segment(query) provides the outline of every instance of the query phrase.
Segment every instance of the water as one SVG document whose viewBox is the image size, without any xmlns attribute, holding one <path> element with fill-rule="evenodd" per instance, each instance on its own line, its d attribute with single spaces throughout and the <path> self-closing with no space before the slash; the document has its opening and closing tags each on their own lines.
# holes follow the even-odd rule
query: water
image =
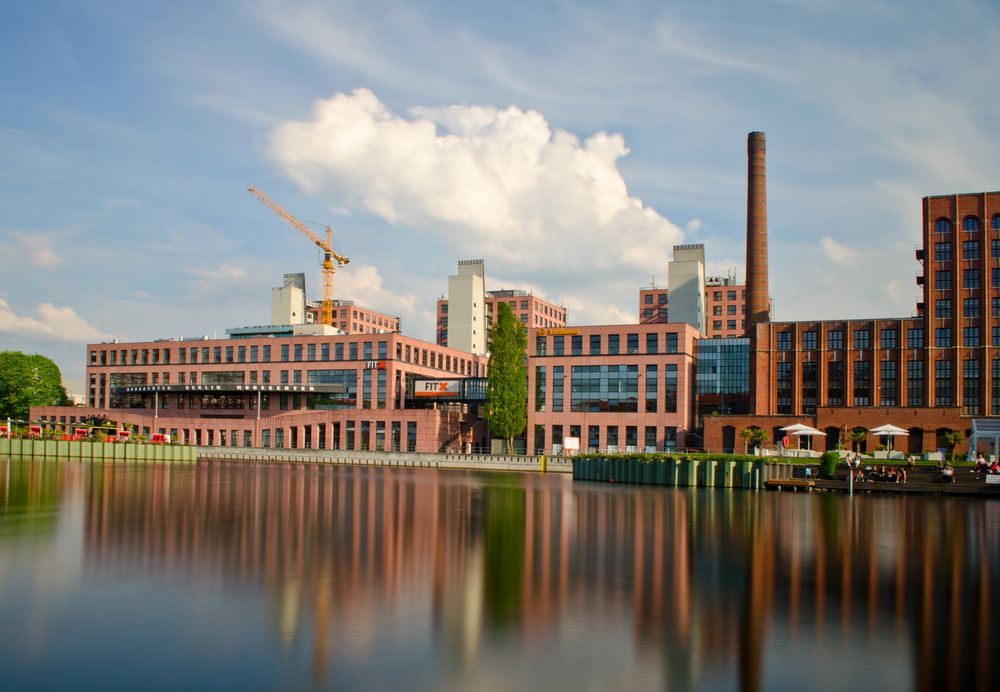
<svg viewBox="0 0 1000 692">
<path fill-rule="evenodd" d="M 797 690 L 996 689 L 1000 683 L 1000 501 L 648 488 L 581 483 L 559 476 L 283 465 L 132 465 L 0 459 L 0 689 L 386 689 L 431 690 L 782 689 Z"/>
</svg>

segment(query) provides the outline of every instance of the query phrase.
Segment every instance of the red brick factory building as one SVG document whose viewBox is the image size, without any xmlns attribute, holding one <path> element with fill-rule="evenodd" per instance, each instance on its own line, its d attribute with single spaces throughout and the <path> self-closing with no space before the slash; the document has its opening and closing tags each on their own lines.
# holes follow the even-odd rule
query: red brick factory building
<svg viewBox="0 0 1000 692">
<path fill-rule="evenodd" d="M 749 140 L 747 239 L 747 318 L 750 355 L 750 402 L 746 415 L 710 415 L 703 418 L 704 447 L 708 450 L 743 450 L 739 432 L 754 425 L 766 430 L 771 445 L 783 436 L 780 427 L 803 422 L 827 434 L 813 443 L 816 450 L 851 444 L 843 437 L 852 430 L 869 430 L 889 422 L 910 432 L 893 446 L 914 453 L 944 448 L 943 432 L 959 430 L 970 438 L 973 420 L 1000 414 L 1000 191 L 924 197 L 920 248 L 915 251 L 920 270 L 915 282 L 924 289 L 914 317 L 813 321 L 771 322 L 767 294 L 767 227 L 763 133 L 751 133 Z M 864 447 L 870 451 L 883 441 L 869 434 Z"/>
</svg>

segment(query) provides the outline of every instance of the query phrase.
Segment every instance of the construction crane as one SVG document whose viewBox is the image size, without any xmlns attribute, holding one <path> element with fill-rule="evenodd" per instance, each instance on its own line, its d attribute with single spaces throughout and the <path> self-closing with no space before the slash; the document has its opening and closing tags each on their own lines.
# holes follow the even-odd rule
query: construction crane
<svg viewBox="0 0 1000 692">
<path fill-rule="evenodd" d="M 322 265 L 323 281 L 323 297 L 320 318 L 321 323 L 330 326 L 334 326 L 333 308 L 333 279 L 336 266 L 342 266 L 349 263 L 349 259 L 336 252 L 332 246 L 332 229 L 327 225 L 325 242 L 309 228 L 271 199 L 263 192 L 251 185 L 248 191 L 279 216 L 311 240 L 324 254 Z"/>
</svg>

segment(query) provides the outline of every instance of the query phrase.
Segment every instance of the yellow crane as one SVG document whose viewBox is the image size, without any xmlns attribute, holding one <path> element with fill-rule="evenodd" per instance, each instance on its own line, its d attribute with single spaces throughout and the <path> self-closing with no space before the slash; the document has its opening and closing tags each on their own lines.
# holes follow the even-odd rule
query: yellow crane
<svg viewBox="0 0 1000 692">
<path fill-rule="evenodd" d="M 271 199 L 263 192 L 251 185 L 248 191 L 279 216 L 311 240 L 318 247 L 324 252 L 324 258 L 322 263 L 323 283 L 323 296 L 320 319 L 321 324 L 334 326 L 333 309 L 333 280 L 335 269 L 334 260 L 339 267 L 348 264 L 350 260 L 336 252 L 332 246 L 332 229 L 327 225 L 325 242 L 309 228 Z"/>
</svg>

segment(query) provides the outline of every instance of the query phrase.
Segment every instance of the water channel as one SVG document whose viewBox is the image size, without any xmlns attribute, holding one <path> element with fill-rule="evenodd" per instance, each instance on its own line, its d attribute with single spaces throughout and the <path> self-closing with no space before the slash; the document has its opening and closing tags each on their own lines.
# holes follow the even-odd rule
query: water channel
<svg viewBox="0 0 1000 692">
<path fill-rule="evenodd" d="M 206 462 L 184 465 L 0 459 L 0 687 L 7 689 L 239 689 L 574 690 L 641 689 L 936 690 L 998 689 L 1000 681 L 1000 500 L 652 488 L 579 482 L 557 475 Z"/>
</svg>

